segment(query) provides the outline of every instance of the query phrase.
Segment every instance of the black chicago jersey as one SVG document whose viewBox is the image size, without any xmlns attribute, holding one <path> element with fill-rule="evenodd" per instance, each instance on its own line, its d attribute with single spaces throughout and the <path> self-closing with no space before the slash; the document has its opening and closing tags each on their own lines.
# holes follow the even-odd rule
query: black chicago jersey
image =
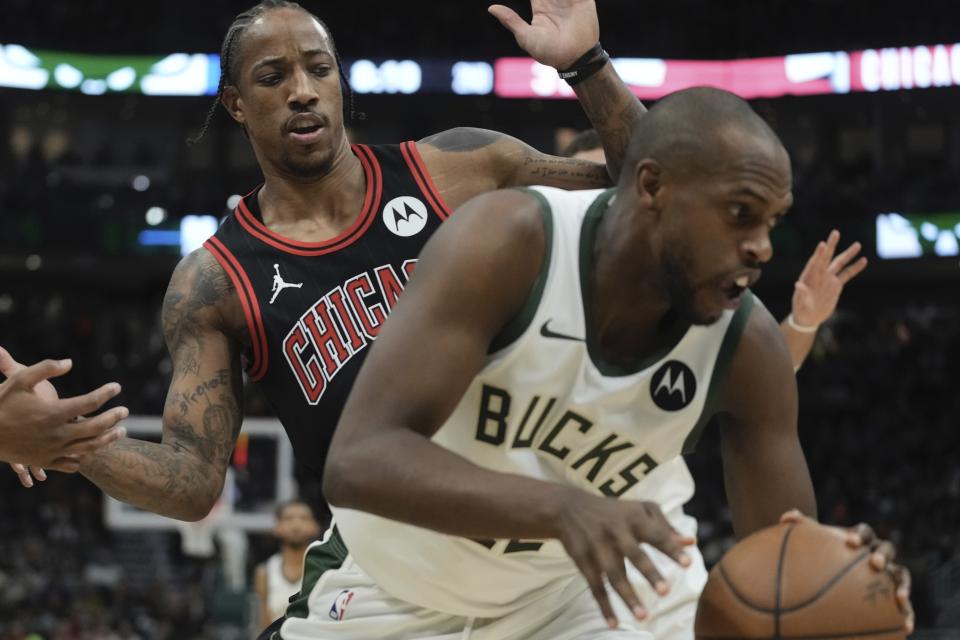
<svg viewBox="0 0 960 640">
<path fill-rule="evenodd" d="M 273 233 L 264 225 L 257 201 L 257 189 L 247 195 L 204 246 L 214 255 L 234 283 L 243 308 L 252 346 L 245 356 L 247 374 L 261 385 L 290 438 L 299 461 L 320 475 L 332 435 L 370 343 L 374 340 L 410 276 L 422 247 L 450 212 L 427 173 L 413 141 L 397 145 L 352 145 L 353 152 L 361 160 L 366 178 L 366 191 L 362 212 L 353 225 L 337 237 L 318 243 L 299 242 Z"/>
</svg>

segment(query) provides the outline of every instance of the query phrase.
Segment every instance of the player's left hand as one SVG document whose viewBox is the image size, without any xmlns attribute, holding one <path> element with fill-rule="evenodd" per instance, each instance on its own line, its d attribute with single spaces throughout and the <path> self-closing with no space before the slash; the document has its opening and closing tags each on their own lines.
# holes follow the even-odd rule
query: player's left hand
<svg viewBox="0 0 960 640">
<path fill-rule="evenodd" d="M 595 0 L 531 0 L 532 19 L 529 24 L 513 10 L 503 5 L 491 5 L 488 9 L 515 37 L 519 46 L 540 63 L 559 69 L 567 69 L 579 58 L 599 42 L 599 25 Z"/>
<path fill-rule="evenodd" d="M 915 616 L 910 599 L 911 585 L 911 578 L 909 570 L 905 567 L 894 562 L 896 555 L 896 549 L 890 541 L 880 539 L 868 524 L 861 523 L 846 530 L 846 544 L 852 548 L 868 547 L 872 552 L 869 562 L 872 568 L 878 571 L 886 571 L 891 574 L 897 587 L 896 596 L 899 605 L 905 616 L 905 629 L 908 634 L 913 632 L 915 621 Z M 780 522 L 797 522 L 806 517 L 801 512 L 794 510 L 786 513 L 781 517 Z"/>
<path fill-rule="evenodd" d="M 854 261 L 861 249 L 860 242 L 855 242 L 834 258 L 840 235 L 837 230 L 832 230 L 826 241 L 821 241 L 809 259 L 796 283 L 792 303 L 793 319 L 800 325 L 813 327 L 818 326 L 828 319 L 835 310 L 843 287 L 866 267 L 868 261 L 864 256 Z"/>
</svg>

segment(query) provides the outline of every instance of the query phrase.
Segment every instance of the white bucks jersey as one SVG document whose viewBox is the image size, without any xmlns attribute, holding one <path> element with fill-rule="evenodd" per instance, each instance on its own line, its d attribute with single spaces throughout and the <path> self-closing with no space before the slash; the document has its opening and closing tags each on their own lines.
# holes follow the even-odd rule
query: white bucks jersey
<svg viewBox="0 0 960 640">
<path fill-rule="evenodd" d="M 490 356 L 445 424 L 432 437 L 436 443 L 488 469 L 571 485 L 603 497 L 656 501 L 671 519 L 683 518 L 681 506 L 692 496 L 692 483 L 680 455 L 693 446 L 714 409 L 728 362 L 735 350 L 753 299 L 747 293 L 738 312 L 728 311 L 712 326 L 691 326 L 678 342 L 629 370 L 604 362 L 591 335 L 587 313 L 595 231 L 614 191 L 568 192 L 541 186 L 529 191 L 542 202 L 548 249 L 541 275 L 526 305 L 492 345 Z M 354 560 L 388 592 L 417 605 L 457 615 L 492 618 L 513 611 L 566 584 L 578 571 L 557 540 L 475 540 L 458 538 L 352 510 L 334 509 L 335 519 Z"/>
</svg>

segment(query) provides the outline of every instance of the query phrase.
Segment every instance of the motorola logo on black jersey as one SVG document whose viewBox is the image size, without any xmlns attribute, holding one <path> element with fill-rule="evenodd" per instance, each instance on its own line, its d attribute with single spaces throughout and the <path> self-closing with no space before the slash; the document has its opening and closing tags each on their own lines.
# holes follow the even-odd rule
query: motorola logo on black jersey
<svg viewBox="0 0 960 640">
<path fill-rule="evenodd" d="M 666 411 L 678 411 L 689 405 L 695 396 L 697 387 L 695 377 L 691 369 L 683 363 L 675 360 L 671 360 L 662 365 L 652 377 L 650 389 L 653 401 L 660 408 Z"/>
<path fill-rule="evenodd" d="M 388 230 L 397 236 L 406 237 L 416 235 L 426 226 L 428 212 L 425 204 L 417 198 L 409 196 L 401 196 L 392 199 L 383 207 L 383 221 Z"/>
</svg>

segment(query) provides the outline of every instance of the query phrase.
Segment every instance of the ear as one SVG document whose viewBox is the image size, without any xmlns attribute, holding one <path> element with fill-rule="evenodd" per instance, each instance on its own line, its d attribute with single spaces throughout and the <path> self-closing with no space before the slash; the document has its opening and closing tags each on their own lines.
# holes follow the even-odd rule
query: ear
<svg viewBox="0 0 960 640">
<path fill-rule="evenodd" d="M 235 86 L 227 85 L 222 91 L 220 100 L 226 110 L 235 121 L 241 124 L 245 124 L 245 116 L 243 108 L 243 103 L 238 90 Z"/>
<path fill-rule="evenodd" d="M 662 206 L 662 199 L 664 194 L 663 175 L 663 168 L 658 162 L 652 159 L 644 159 L 637 163 L 634 187 L 638 201 L 643 208 L 655 211 L 659 211 Z"/>
</svg>

